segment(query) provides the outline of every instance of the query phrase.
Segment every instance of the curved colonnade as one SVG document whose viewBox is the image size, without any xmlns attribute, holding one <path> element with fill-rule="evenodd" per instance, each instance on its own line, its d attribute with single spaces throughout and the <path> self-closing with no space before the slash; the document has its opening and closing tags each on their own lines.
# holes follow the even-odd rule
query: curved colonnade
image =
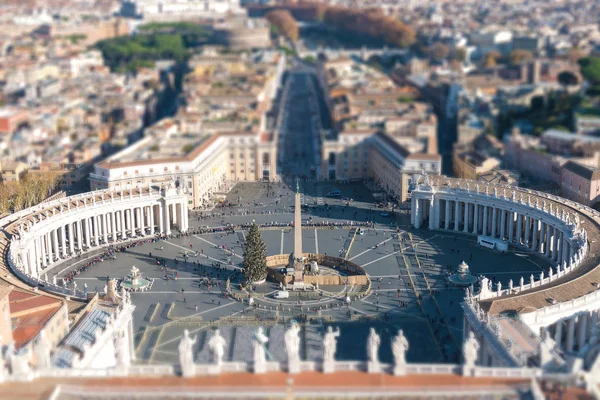
<svg viewBox="0 0 600 400">
<path fill-rule="evenodd" d="M 50 291 L 77 297 L 86 297 L 85 293 L 75 289 L 69 290 L 47 281 L 46 274 L 55 266 L 79 254 L 129 240 L 160 235 L 170 235 L 173 228 L 185 233 L 188 228 L 188 197 L 179 189 L 147 186 L 134 188 L 113 190 L 109 189 L 90 192 L 43 203 L 0 220 L 0 224 L 10 239 L 7 260 L 11 271 L 22 280 L 35 287 L 42 287 Z"/>
<path fill-rule="evenodd" d="M 488 279 L 482 277 L 480 292 L 476 295 L 470 294 L 465 303 L 465 318 L 489 327 L 499 337 L 497 329 L 490 321 L 501 319 L 509 315 L 516 315 L 535 335 L 542 329 L 549 331 L 557 345 L 557 349 L 571 354 L 583 352 L 594 334 L 593 330 L 598 325 L 600 305 L 600 256 L 600 246 L 596 239 L 600 238 L 600 212 L 559 197 L 540 192 L 504 185 L 487 185 L 480 182 L 455 179 L 438 176 L 425 176 L 419 178 L 412 193 L 411 223 L 416 229 L 426 224 L 430 230 L 442 230 L 491 238 L 505 242 L 510 246 L 542 256 L 554 266 L 545 271 L 541 271 L 538 276 L 521 277 L 519 282 L 510 281 L 503 287 L 499 281 L 493 289 Z"/>
</svg>

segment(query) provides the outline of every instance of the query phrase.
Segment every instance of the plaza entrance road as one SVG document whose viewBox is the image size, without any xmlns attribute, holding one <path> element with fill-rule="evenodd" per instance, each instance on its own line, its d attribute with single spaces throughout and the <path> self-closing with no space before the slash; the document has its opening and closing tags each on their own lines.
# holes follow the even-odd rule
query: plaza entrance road
<svg viewBox="0 0 600 400">
<path fill-rule="evenodd" d="M 134 264 L 145 276 L 155 279 L 152 288 L 146 292 L 131 294 L 135 305 L 134 324 L 136 335 L 137 356 L 140 361 L 176 362 L 176 344 L 184 329 L 203 331 L 224 317 L 243 320 L 259 318 L 265 323 L 273 323 L 275 317 L 288 320 L 306 315 L 321 321 L 344 327 L 344 335 L 361 335 L 366 326 L 376 324 L 391 335 L 401 327 L 413 345 L 409 359 L 416 361 L 458 361 L 460 344 L 462 340 L 462 311 L 459 306 L 464 294 L 463 290 L 446 285 L 446 274 L 464 260 L 470 265 L 472 273 L 501 281 L 505 287 L 510 279 L 517 283 L 520 276 L 536 275 L 548 266 L 541 258 L 528 254 L 510 252 L 505 254 L 495 253 L 476 245 L 474 238 L 444 232 L 410 229 L 408 214 L 400 214 L 393 218 L 381 216 L 379 211 L 363 197 L 364 202 L 356 202 L 344 208 L 338 200 L 326 199 L 335 208 L 327 214 L 320 205 L 303 214 L 303 220 L 338 222 L 370 219 L 375 221 L 375 229 L 356 236 L 346 258 L 364 267 L 372 280 L 372 292 L 366 297 L 346 305 L 340 300 L 327 297 L 301 302 L 280 302 L 268 296 L 256 299 L 257 307 L 226 298 L 223 294 L 225 279 L 236 269 L 242 268 L 243 238 L 238 234 L 194 234 L 133 247 L 118 255 L 116 260 L 107 260 L 90 267 L 75 278 L 80 289 L 86 284 L 89 291 L 102 290 L 108 278 L 124 278 Z M 210 215 L 218 212 L 190 215 L 190 228 L 246 223 L 254 220 L 258 223 L 291 223 L 292 213 L 277 213 L 273 204 L 248 208 L 248 215 Z M 304 251 L 338 255 L 351 231 L 347 229 L 320 229 L 305 227 L 302 232 Z M 293 234 L 290 227 L 261 230 L 269 255 L 293 252 Z M 59 277 L 86 262 L 91 253 L 54 268 Z M 165 273 L 156 262 L 157 257 L 172 271 L 177 271 L 178 280 L 165 279 Z M 356 350 L 345 352 L 340 348 L 339 359 L 350 359 Z M 183 256 L 198 251 L 198 257 L 190 256 L 185 263 Z M 357 197 L 361 198 L 367 188 L 357 189 Z M 353 192 L 353 187 L 340 186 L 340 190 Z M 245 189 L 242 201 L 247 201 L 246 194 L 254 191 Z M 203 281 L 207 279 L 213 281 L 210 287 Z M 269 214 L 253 214 L 256 211 L 273 213 Z M 171 358 L 160 352 L 173 353 Z M 401 232 L 396 235 L 396 225 Z"/>
</svg>

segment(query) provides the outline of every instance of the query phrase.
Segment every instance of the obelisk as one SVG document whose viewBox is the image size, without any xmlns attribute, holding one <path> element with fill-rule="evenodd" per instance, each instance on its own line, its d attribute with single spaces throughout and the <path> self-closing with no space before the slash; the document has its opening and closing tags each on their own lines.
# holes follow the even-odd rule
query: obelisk
<svg viewBox="0 0 600 400">
<path fill-rule="evenodd" d="M 299 182 L 297 178 L 296 181 L 295 207 L 294 216 L 294 251 L 290 257 L 289 263 L 294 269 L 294 283 L 293 281 L 294 288 L 302 288 L 304 285 L 303 279 L 304 269 L 304 260 L 302 250 L 302 231 L 301 208 L 301 204 L 299 186 Z"/>
<path fill-rule="evenodd" d="M 299 188 L 299 182 L 297 177 L 296 182 L 295 207 L 294 218 L 294 254 L 295 258 L 302 258 L 302 231 L 301 208 L 301 198 Z"/>
</svg>

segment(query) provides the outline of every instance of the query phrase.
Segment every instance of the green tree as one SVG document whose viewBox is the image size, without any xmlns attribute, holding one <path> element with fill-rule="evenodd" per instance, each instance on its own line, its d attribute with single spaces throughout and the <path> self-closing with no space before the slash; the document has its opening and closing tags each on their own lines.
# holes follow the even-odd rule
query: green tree
<svg viewBox="0 0 600 400">
<path fill-rule="evenodd" d="M 559 83 L 563 86 L 565 87 L 570 86 L 574 86 L 578 84 L 578 79 L 572 72 L 568 71 L 564 71 L 560 73 L 559 73 L 557 78 Z"/>
<path fill-rule="evenodd" d="M 251 225 L 247 236 L 244 257 L 244 273 L 246 280 L 248 283 L 260 281 L 266 278 L 267 274 L 266 255 L 266 247 L 258 229 L 258 227 L 255 223 Z"/>
</svg>

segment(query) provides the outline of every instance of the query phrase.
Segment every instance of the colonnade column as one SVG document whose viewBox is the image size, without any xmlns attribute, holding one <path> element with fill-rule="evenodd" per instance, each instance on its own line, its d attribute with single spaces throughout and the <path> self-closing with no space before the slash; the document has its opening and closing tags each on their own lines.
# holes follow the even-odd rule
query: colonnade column
<svg viewBox="0 0 600 400">
<path fill-rule="evenodd" d="M 52 264 L 53 260 L 53 253 L 51 240 L 51 236 L 50 232 L 49 232 L 44 235 L 45 237 L 45 241 L 47 246 L 48 256 L 48 264 Z"/>
<path fill-rule="evenodd" d="M 516 237 L 517 244 L 521 245 L 522 233 L 522 219 L 523 219 L 521 215 L 517 213 L 516 216 L 517 220 L 517 224 Z"/>
<path fill-rule="evenodd" d="M 488 216 L 487 218 L 488 210 L 488 206 L 484 206 L 483 209 L 483 230 L 482 234 L 485 236 L 487 236 Z"/>
<path fill-rule="evenodd" d="M 165 211 L 162 204 L 160 202 L 159 204 L 159 212 L 158 216 L 159 228 L 159 232 L 161 235 L 165 233 L 164 228 L 164 213 Z"/>
<path fill-rule="evenodd" d="M 86 246 L 89 249 L 91 247 L 90 242 L 90 235 L 89 222 L 89 218 L 85 218 L 83 221 L 84 225 L 84 230 Z"/>
<path fill-rule="evenodd" d="M 154 215 L 155 207 L 156 206 L 153 205 L 149 206 L 149 210 L 150 228 L 150 235 L 154 235 L 155 231 Z"/>
<path fill-rule="evenodd" d="M 125 239 L 126 237 L 126 231 L 125 214 L 125 210 L 120 210 L 120 217 L 121 231 L 121 235 L 122 239 Z"/>
<path fill-rule="evenodd" d="M 586 341 L 587 333 L 587 322 L 588 314 L 585 313 L 581 314 L 577 317 L 578 327 L 578 349 L 581 350 L 584 346 Z"/>
<path fill-rule="evenodd" d="M 450 202 L 449 200 L 445 200 L 445 229 L 447 230 L 449 229 L 450 219 Z"/>
<path fill-rule="evenodd" d="M 58 228 L 52 231 L 52 239 L 53 241 L 56 258 L 57 260 L 61 258 L 58 240 Z"/>
<path fill-rule="evenodd" d="M 507 211 L 502 209 L 500 214 L 501 216 L 501 224 L 500 235 L 500 239 L 504 240 L 506 236 L 506 225 Z"/>
<path fill-rule="evenodd" d="M 473 228 L 472 232 L 477 235 L 479 231 L 478 229 L 479 219 L 479 205 L 477 204 L 473 204 L 473 208 L 474 212 L 473 211 L 474 217 Z"/>
<path fill-rule="evenodd" d="M 529 245 L 530 239 L 529 241 L 530 236 L 531 222 L 531 218 L 527 216 L 525 218 L 525 238 L 524 243 L 528 248 L 529 246 Z"/>
<path fill-rule="evenodd" d="M 547 257 L 550 257 L 550 250 L 552 250 L 552 243 L 553 241 L 552 236 L 554 236 L 554 227 L 550 226 L 551 225 L 546 225 L 546 250 L 543 254 Z"/>
<path fill-rule="evenodd" d="M 575 327 L 575 318 L 573 317 L 568 320 L 567 327 L 567 334 L 566 351 L 568 352 L 572 352 L 573 350 L 574 343 Z"/>
<path fill-rule="evenodd" d="M 492 226 L 491 237 L 497 237 L 497 229 L 496 231 L 497 225 L 497 209 L 498 208 L 494 207 L 492 209 Z"/>
<path fill-rule="evenodd" d="M 469 231 L 469 225 L 470 203 L 466 202 L 465 201 L 464 221 L 464 225 L 463 232 L 468 233 Z"/>
<path fill-rule="evenodd" d="M 514 236 L 514 224 L 515 214 L 513 211 L 509 211 L 508 214 L 509 227 L 508 228 L 508 240 L 511 244 L 512 243 Z"/>
<path fill-rule="evenodd" d="M 460 203 L 459 201 L 455 201 L 455 206 L 454 225 L 454 231 L 458 231 L 459 230 L 460 212 Z"/>
<path fill-rule="evenodd" d="M 106 213 L 102 215 L 103 223 L 103 236 L 104 244 L 108 244 L 108 214 Z"/>
<path fill-rule="evenodd" d="M 111 219 L 111 233 L 112 241 L 115 242 L 117 238 L 116 216 L 115 214 L 117 212 L 114 210 L 110 213 Z"/>
<path fill-rule="evenodd" d="M 60 228 L 61 232 L 61 238 L 62 254 L 63 258 L 66 258 L 67 257 L 66 238 L 66 226 L 64 225 Z"/>
<path fill-rule="evenodd" d="M 560 320 L 555 324 L 555 333 L 554 340 L 558 349 L 562 349 L 562 340 L 563 326 L 563 322 L 564 321 Z"/>
</svg>

